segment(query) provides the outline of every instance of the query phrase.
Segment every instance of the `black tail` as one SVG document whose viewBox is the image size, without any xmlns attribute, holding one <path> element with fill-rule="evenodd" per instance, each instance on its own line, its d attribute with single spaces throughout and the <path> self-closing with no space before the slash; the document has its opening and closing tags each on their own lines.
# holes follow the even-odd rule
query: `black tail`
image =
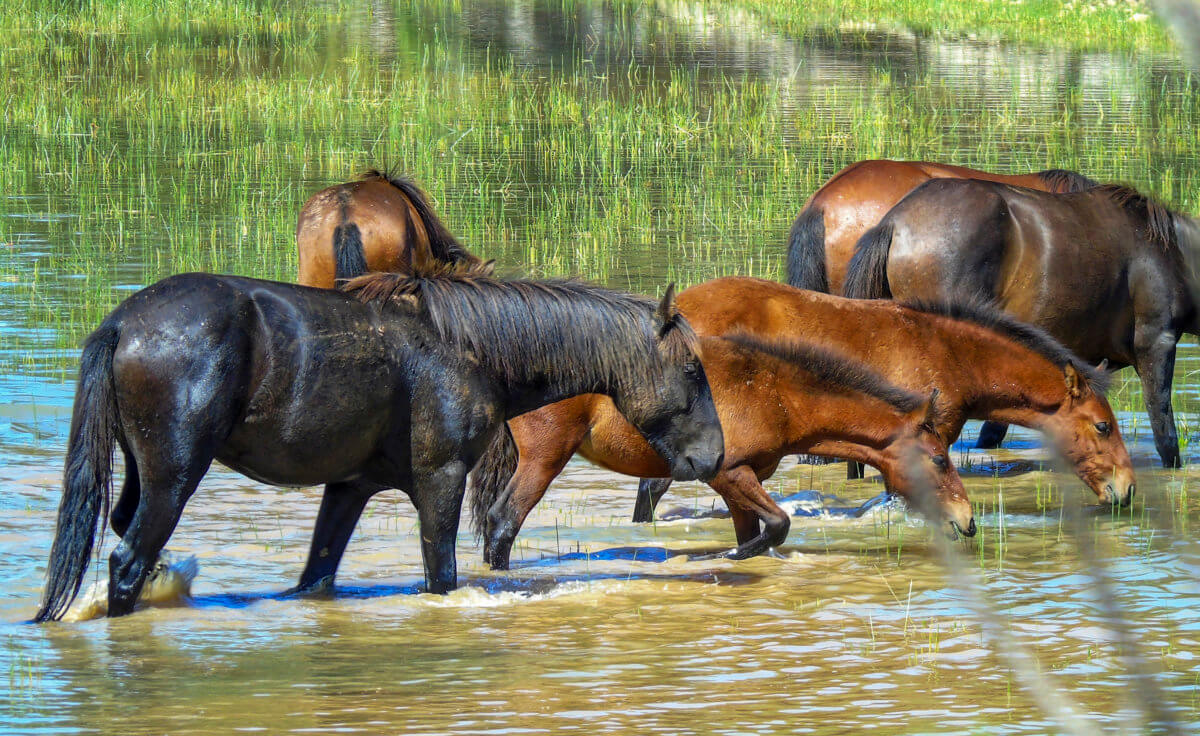
<svg viewBox="0 0 1200 736">
<path fill-rule="evenodd" d="M 843 288 L 843 296 L 862 299 L 883 298 L 891 298 L 892 294 L 887 276 L 887 265 L 893 233 L 892 224 L 885 222 L 867 231 L 857 242 L 854 254 L 850 262 Z"/>
<path fill-rule="evenodd" d="M 818 207 L 810 207 L 801 213 L 794 222 L 790 233 L 787 257 L 787 283 L 794 287 L 828 293 L 829 289 L 826 266 L 824 218 L 823 210 Z"/>
<path fill-rule="evenodd" d="M 1036 173 L 1038 177 L 1056 193 L 1065 193 L 1085 191 L 1097 186 L 1097 182 L 1083 175 L 1073 171 L 1062 169 L 1051 169 Z"/>
<path fill-rule="evenodd" d="M 477 539 L 483 539 L 486 529 L 489 510 L 503 492 L 516 470 L 519 458 L 518 449 L 506 422 L 497 432 L 486 450 L 470 474 L 470 503 L 472 514 L 472 527 Z"/>
<path fill-rule="evenodd" d="M 61 619 L 77 595 L 89 563 L 101 514 L 107 515 L 111 501 L 112 461 L 118 421 L 112 370 L 113 357 L 119 337 L 117 326 L 106 321 L 88 338 L 83 351 L 65 464 L 62 498 L 60 504 L 55 538 L 51 550 L 42 605 L 33 621 L 40 622 Z"/>
<path fill-rule="evenodd" d="M 410 201 L 420 219 L 429 240 L 430 250 L 433 256 L 440 261 L 452 264 L 463 262 L 475 263 L 481 260 L 469 252 L 448 230 L 429 206 L 425 193 L 407 178 L 388 175 L 377 170 L 367 171 L 366 176 L 382 178 L 405 195 Z"/>
<path fill-rule="evenodd" d="M 369 270 L 366 260 L 360 229 L 353 221 L 339 225 L 334 229 L 333 242 L 335 261 L 335 280 L 339 285 L 348 280 L 366 274 Z"/>
</svg>

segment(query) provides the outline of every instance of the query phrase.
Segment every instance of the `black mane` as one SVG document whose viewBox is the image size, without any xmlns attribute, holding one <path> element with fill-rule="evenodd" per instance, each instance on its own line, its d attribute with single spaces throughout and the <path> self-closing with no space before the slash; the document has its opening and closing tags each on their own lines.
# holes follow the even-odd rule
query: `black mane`
<svg viewBox="0 0 1200 736">
<path fill-rule="evenodd" d="M 829 349 L 805 342 L 793 340 L 766 340 L 745 332 L 735 332 L 725 337 L 730 341 L 745 348 L 766 354 L 787 363 L 794 364 L 811 373 L 820 381 L 835 390 L 861 392 L 886 403 L 902 412 L 910 412 L 924 406 L 929 397 L 924 396 L 893 384 L 864 364 Z"/>
<path fill-rule="evenodd" d="M 1041 328 L 1018 320 L 989 302 L 977 297 L 973 298 L 961 298 L 953 302 L 903 301 L 902 306 L 924 313 L 972 323 L 990 330 L 998 332 L 1060 366 L 1070 363 L 1085 377 L 1093 391 L 1102 395 L 1106 393 L 1111 383 L 1111 375 L 1084 361 Z"/>
<path fill-rule="evenodd" d="M 1099 185 L 1097 182 L 1079 173 L 1064 169 L 1049 169 L 1037 173 L 1038 177 L 1056 193 L 1067 193 L 1085 191 Z"/>
<path fill-rule="evenodd" d="M 473 269 L 446 270 L 432 274 L 371 273 L 353 280 L 342 289 L 362 301 L 384 305 L 407 305 L 418 308 L 441 337 L 457 349 L 474 356 L 489 371 L 510 381 L 538 381 L 556 375 L 560 385 L 602 387 L 615 379 L 627 387 L 659 379 L 655 372 L 663 361 L 698 352 L 697 337 L 682 317 L 676 317 L 673 328 L 664 334 L 661 354 L 656 339 L 657 323 L 651 318 L 657 304 L 652 300 L 572 280 L 496 280 L 480 273 L 489 266 L 481 265 Z"/>
<path fill-rule="evenodd" d="M 1172 210 L 1141 193 L 1131 186 L 1118 184 L 1103 184 L 1093 187 L 1089 191 L 1105 197 L 1134 216 L 1144 219 L 1150 240 L 1155 241 L 1177 252 L 1179 247 L 1176 236 L 1175 221 L 1176 214 Z"/>
</svg>

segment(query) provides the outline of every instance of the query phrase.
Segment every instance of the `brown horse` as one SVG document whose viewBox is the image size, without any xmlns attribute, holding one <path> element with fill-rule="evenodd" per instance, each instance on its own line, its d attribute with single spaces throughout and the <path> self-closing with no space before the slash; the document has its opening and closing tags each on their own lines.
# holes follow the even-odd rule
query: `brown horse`
<svg viewBox="0 0 1200 736">
<path fill-rule="evenodd" d="M 862 365 L 823 349 L 801 343 L 768 343 L 746 334 L 727 339 L 705 338 L 701 343 L 701 357 L 726 440 L 723 464 L 709 485 L 724 498 L 732 514 L 738 545 L 728 556 L 739 559 L 760 554 L 785 541 L 791 519 L 760 486 L 787 454 L 799 452 L 829 453 L 852 458 L 878 467 L 889 490 L 906 497 L 936 489 L 936 500 L 950 532 L 976 533 L 971 506 L 943 442 L 934 431 L 935 400 L 893 386 Z M 472 509 L 477 533 L 485 535 L 485 560 L 497 569 L 507 569 L 511 546 L 525 518 L 575 452 L 610 470 L 634 476 L 664 476 L 670 469 L 636 429 L 623 418 L 606 397 L 584 394 L 511 419 L 508 432 L 498 433 L 472 473 Z"/>
<path fill-rule="evenodd" d="M 1092 180 L 1074 172 L 1057 169 L 1022 175 L 1005 175 L 938 163 L 913 161 L 867 160 L 854 163 L 842 169 L 812 195 L 793 224 L 789 240 L 788 283 L 796 287 L 837 294 L 841 294 L 847 266 L 853 254 L 855 244 L 864 232 L 878 223 L 889 210 L 914 188 L 931 179 L 942 178 L 987 180 L 1052 192 L 1078 191 L 1096 185 Z"/>
<path fill-rule="evenodd" d="M 968 419 L 994 420 L 1029 427 L 1047 434 L 1058 452 L 1070 461 L 1078 475 L 1103 501 L 1129 503 L 1135 490 L 1132 465 L 1113 412 L 1103 395 L 1110 376 L 1089 366 L 1044 332 L 991 308 L 971 303 L 910 305 L 881 301 L 856 301 L 753 278 L 727 276 L 681 291 L 677 303 L 699 335 L 718 336 L 741 330 L 769 339 L 798 335 L 860 361 L 894 383 L 922 393 L 939 388 L 937 432 L 951 445 Z M 634 521 L 647 521 L 670 481 L 648 481 L 642 486 Z"/>
<path fill-rule="evenodd" d="M 1089 362 L 1108 360 L 1115 368 L 1133 365 L 1140 376 L 1158 454 L 1166 467 L 1179 467 L 1180 457 L 1170 397 L 1176 345 L 1183 332 L 1197 334 L 1197 311 L 1192 295 L 1196 280 L 1186 262 L 1200 250 L 1200 224 L 1153 202 L 1128 187 L 1104 185 L 1080 193 L 1052 194 L 981 181 L 936 179 L 917 187 L 860 239 L 847 276 L 844 292 L 851 297 L 947 300 L 965 295 L 991 301 L 1020 320 L 1039 326 Z"/>
<path fill-rule="evenodd" d="M 429 273 L 435 263 L 462 264 L 473 267 L 483 262 L 478 257 L 468 252 L 445 227 L 427 203 L 425 194 L 410 181 L 371 169 L 358 181 L 332 186 L 313 195 L 302 208 L 296 230 L 299 263 L 298 284 L 333 289 L 338 283 L 371 271 L 411 272 L 414 267 Z"/>
</svg>

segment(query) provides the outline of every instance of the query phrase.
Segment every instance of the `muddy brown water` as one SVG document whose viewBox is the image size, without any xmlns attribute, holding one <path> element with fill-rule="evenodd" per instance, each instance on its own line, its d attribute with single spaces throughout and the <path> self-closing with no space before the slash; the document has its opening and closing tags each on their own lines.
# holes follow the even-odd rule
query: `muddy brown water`
<svg viewBox="0 0 1200 736">
<path fill-rule="evenodd" d="M 637 483 L 574 460 L 526 524 L 507 573 L 487 571 L 467 530 L 459 537 L 460 590 L 444 597 L 423 594 L 414 511 L 396 491 L 373 500 L 349 547 L 335 599 L 282 600 L 303 564 L 320 491 L 271 489 L 215 467 L 189 505 L 168 549 L 200 560 L 193 599 L 182 606 L 143 610 L 128 618 L 36 627 L 24 623 L 36 608 L 52 531 L 73 387 L 54 321 L 30 324 L 29 282 L 52 311 L 88 287 L 71 273 L 33 274 L 40 257 L 72 246 L 48 239 L 46 221 L 73 216 L 69 202 L 36 189 L 3 195 L 45 204 L 12 226 L 0 296 L 5 372 L 0 378 L 0 681 L 0 731 L 27 733 L 680 733 L 711 734 L 838 733 L 1047 733 L 1058 726 L 1035 705 L 984 633 L 962 590 L 948 584 L 924 525 L 893 502 L 847 513 L 881 493 L 877 478 L 845 482 L 843 466 L 786 465 L 767 486 L 782 496 L 801 494 L 789 539 L 776 556 L 744 561 L 690 561 L 685 554 L 726 549 L 734 537 L 714 495 L 699 484 L 679 484 L 664 501 L 656 524 L 629 523 Z M 1135 396 L 1119 412 L 1139 469 L 1139 494 L 1132 510 L 1095 512 L 1089 491 L 1050 462 L 1037 434 L 1017 430 L 1000 452 L 954 450 L 979 513 L 980 536 L 955 545 L 996 615 L 1032 653 L 1056 690 L 1076 704 L 1088 729 L 1124 733 L 1144 714 L 1134 670 L 1141 667 L 1170 716 L 1187 732 L 1200 724 L 1199 470 L 1157 471 L 1146 423 Z M 1060 104 L 1062 85 L 1088 93 L 1142 95 L 1148 67 L 1161 79 L 1182 73 L 1169 64 L 1095 54 L 1070 61 L 1060 52 L 904 35 L 843 42 L 828 33 L 800 43 L 760 29 L 708 28 L 672 4 L 643 8 L 662 43 L 639 45 L 636 24 L 602 4 L 564 15 L 558 5 L 463 3 L 450 30 L 426 30 L 448 16 L 420 7 L 374 13 L 355 39 L 328 38 L 327 43 L 371 43 L 385 64 L 414 51 L 396 48 L 396 37 L 453 45 L 469 62 L 484 53 L 508 55 L 521 64 L 554 69 L 585 53 L 591 64 L 661 73 L 673 63 L 699 67 L 705 79 L 778 76 L 797 91 L 790 104 L 809 104 L 820 89 L 866 87 L 882 64 L 901 74 L 938 69 L 969 98 L 994 67 L 1007 74 L 1062 63 L 1060 81 L 1033 89 L 1024 103 L 1031 115 Z M 1097 592 L 1096 568 L 1111 576 L 1134 649 L 1121 645 Z M 1187 345 L 1177 367 L 1183 436 L 1189 439 L 1197 348 Z M 633 250 L 622 278 L 653 285 L 667 277 L 655 252 Z M 1123 146 L 1119 132 L 1088 128 L 1100 145 Z M 132 268 L 116 290 L 135 288 L 143 271 Z M 1083 555 L 1075 535 L 1088 534 L 1097 552 Z"/>
</svg>

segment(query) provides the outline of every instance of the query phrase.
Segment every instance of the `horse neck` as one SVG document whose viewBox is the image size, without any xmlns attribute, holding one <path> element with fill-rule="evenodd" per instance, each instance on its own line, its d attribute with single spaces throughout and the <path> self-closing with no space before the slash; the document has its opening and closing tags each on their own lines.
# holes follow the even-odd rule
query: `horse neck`
<svg viewBox="0 0 1200 736">
<path fill-rule="evenodd" d="M 944 320 L 954 324 L 955 335 L 946 339 L 966 369 L 956 369 L 954 379 L 961 403 L 962 419 L 973 418 L 987 419 L 1037 428 L 1061 405 L 1066 390 L 1062 368 L 1040 353 L 1016 341 L 978 325 L 952 320 Z"/>
<path fill-rule="evenodd" d="M 894 437 L 904 428 L 904 418 L 898 409 L 877 398 L 856 392 L 842 393 L 829 393 L 828 387 L 815 387 L 813 393 L 795 394 L 788 403 L 789 415 L 792 419 L 790 426 L 789 451 L 830 455 L 877 466 Z"/>
</svg>

